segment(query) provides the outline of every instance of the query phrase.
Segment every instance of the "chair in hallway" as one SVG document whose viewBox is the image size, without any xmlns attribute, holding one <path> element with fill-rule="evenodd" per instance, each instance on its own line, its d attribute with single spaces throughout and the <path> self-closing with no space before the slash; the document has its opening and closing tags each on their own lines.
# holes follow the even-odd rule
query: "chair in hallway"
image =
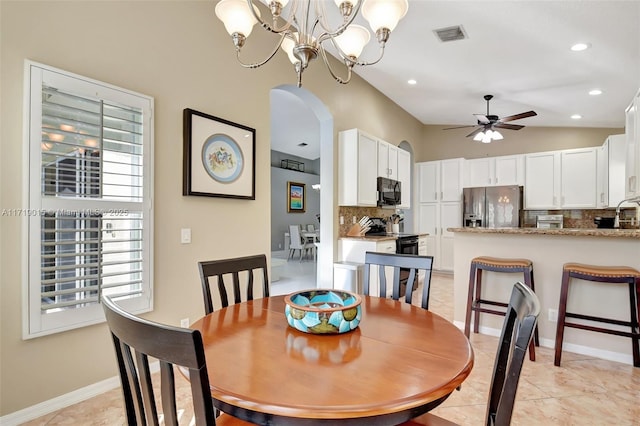
<svg viewBox="0 0 640 426">
<path fill-rule="evenodd" d="M 315 250 L 315 246 L 312 241 L 307 240 L 307 239 L 302 237 L 300 231 L 300 227 L 297 225 L 290 225 L 289 227 L 290 243 L 289 248 L 290 246 L 289 258 L 292 258 L 295 254 L 295 250 L 300 250 L 300 262 L 304 254 L 305 256 L 309 250 Z"/>
<path fill-rule="evenodd" d="M 215 295 L 219 297 L 222 307 L 227 307 L 229 303 L 229 292 L 234 304 L 249 300 L 253 300 L 254 296 L 255 286 L 259 285 L 262 293 L 262 297 L 269 297 L 269 285 L 266 256 L 262 254 L 243 257 L 198 262 L 206 314 L 214 311 L 211 287 L 214 285 L 217 291 Z M 224 277 L 232 281 L 229 287 Z"/>
<path fill-rule="evenodd" d="M 526 353 L 534 331 L 540 311 L 540 304 L 538 298 L 529 286 L 517 282 L 513 288 L 505 316 L 494 365 L 492 381 L 490 386 L 486 417 L 486 425 L 505 426 L 510 425 L 519 380 Z M 453 423 L 430 413 L 427 413 L 402 424 L 403 426 L 434 425 L 453 425 Z"/>
<path fill-rule="evenodd" d="M 128 313 L 115 304 L 109 297 L 102 296 L 102 304 L 105 315 L 113 340 L 123 392 L 128 425 L 158 425 L 162 416 L 165 425 L 178 425 L 179 416 L 177 408 L 175 374 L 174 368 L 180 368 L 190 382 L 193 411 L 196 425 L 240 426 L 250 424 L 224 413 L 216 418 L 211 394 L 202 338 L 200 331 L 169 326 L 145 320 Z M 157 406 L 149 363 L 149 356 L 159 361 L 161 386 L 160 395 L 161 407 Z"/>
<path fill-rule="evenodd" d="M 386 267 L 393 267 L 391 297 L 395 300 L 400 300 L 402 287 L 405 286 L 405 302 L 411 304 L 412 301 L 413 291 L 418 288 L 420 272 L 424 272 L 423 286 L 420 300 L 422 309 L 428 309 L 431 277 L 433 261 L 433 256 L 427 256 L 372 252 L 366 252 L 363 278 L 364 294 L 369 296 L 371 283 L 375 282 L 371 273 L 372 266 L 377 269 L 378 295 L 380 297 L 387 297 L 388 292 L 387 287 Z"/>
</svg>

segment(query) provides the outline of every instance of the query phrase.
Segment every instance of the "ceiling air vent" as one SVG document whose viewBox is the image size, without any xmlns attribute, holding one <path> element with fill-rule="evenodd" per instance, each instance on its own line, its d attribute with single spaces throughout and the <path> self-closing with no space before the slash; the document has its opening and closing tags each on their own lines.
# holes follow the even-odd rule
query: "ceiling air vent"
<svg viewBox="0 0 640 426">
<path fill-rule="evenodd" d="M 434 32 L 437 36 L 442 42 L 448 42 L 458 40 L 466 39 L 467 36 L 462 26 L 451 26 L 453 27 L 448 27 L 434 30 Z"/>
</svg>

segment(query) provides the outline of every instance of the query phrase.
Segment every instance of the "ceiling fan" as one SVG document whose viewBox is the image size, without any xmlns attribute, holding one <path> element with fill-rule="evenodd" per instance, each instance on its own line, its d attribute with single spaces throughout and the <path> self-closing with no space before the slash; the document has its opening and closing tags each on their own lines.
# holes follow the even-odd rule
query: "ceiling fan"
<svg viewBox="0 0 640 426">
<path fill-rule="evenodd" d="M 530 111 L 501 118 L 496 115 L 490 115 L 489 110 L 489 102 L 493 97 L 493 95 L 485 95 L 484 98 L 487 103 L 487 111 L 486 115 L 480 114 L 473 114 L 477 119 L 477 125 L 461 126 L 442 129 L 446 130 L 473 127 L 479 127 L 465 137 L 474 137 L 474 140 L 481 141 L 487 143 L 491 142 L 491 140 L 498 140 L 503 139 L 502 135 L 494 128 L 513 130 L 520 130 L 526 126 L 513 124 L 504 124 L 507 122 L 538 115 L 535 111 Z"/>
</svg>

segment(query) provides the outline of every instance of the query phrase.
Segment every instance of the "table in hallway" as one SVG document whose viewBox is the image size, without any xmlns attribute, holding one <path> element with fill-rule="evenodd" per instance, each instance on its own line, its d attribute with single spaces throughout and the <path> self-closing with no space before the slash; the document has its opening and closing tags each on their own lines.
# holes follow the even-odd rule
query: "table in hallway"
<svg viewBox="0 0 640 426">
<path fill-rule="evenodd" d="M 273 296 L 223 308 L 200 319 L 191 327 L 202 331 L 214 405 L 225 412 L 257 424 L 308 425 L 323 424 L 358 425 L 386 425 L 397 424 L 431 410 L 445 400 L 465 379 L 472 369 L 474 357 L 470 343 L 463 333 L 451 323 L 436 314 L 402 302 L 362 295 L 362 321 L 355 330 L 340 335 L 316 335 L 299 332 L 289 326 L 284 314 L 284 296 Z"/>
</svg>

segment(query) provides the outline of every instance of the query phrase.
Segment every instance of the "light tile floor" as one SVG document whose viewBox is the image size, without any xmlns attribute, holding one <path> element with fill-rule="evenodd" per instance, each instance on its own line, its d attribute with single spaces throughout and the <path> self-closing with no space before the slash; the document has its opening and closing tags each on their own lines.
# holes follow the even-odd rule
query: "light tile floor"
<svg viewBox="0 0 640 426">
<path fill-rule="evenodd" d="M 553 366 L 553 350 L 546 348 L 540 348 L 536 350 L 537 362 L 526 361 L 522 372 L 512 424 L 528 426 L 549 425 L 597 425 L 640 426 L 640 368 L 564 352 L 561 368 Z M 475 366 L 459 392 L 458 390 L 433 413 L 463 425 L 483 425 L 489 384 L 498 338 L 473 334 L 471 340 L 475 355 Z M 63 409 L 26 423 L 28 425 L 122 425 L 126 423 L 119 389 L 115 389 L 102 395 Z M 429 309 L 448 319 L 453 319 L 452 298 L 453 279 L 451 275 L 433 274 Z M 313 282 L 313 274 L 309 273 L 315 267 L 313 262 L 304 262 L 308 278 L 300 278 L 304 276 L 290 260 L 284 269 L 282 282 L 273 284 L 273 294 L 308 288 Z M 180 406 L 185 407 L 184 424 L 191 424 L 187 397 L 180 399 Z M 188 395 L 187 382 L 181 381 L 180 394 Z M 289 267 L 300 280 L 297 286 L 293 277 L 285 272 Z"/>
</svg>

